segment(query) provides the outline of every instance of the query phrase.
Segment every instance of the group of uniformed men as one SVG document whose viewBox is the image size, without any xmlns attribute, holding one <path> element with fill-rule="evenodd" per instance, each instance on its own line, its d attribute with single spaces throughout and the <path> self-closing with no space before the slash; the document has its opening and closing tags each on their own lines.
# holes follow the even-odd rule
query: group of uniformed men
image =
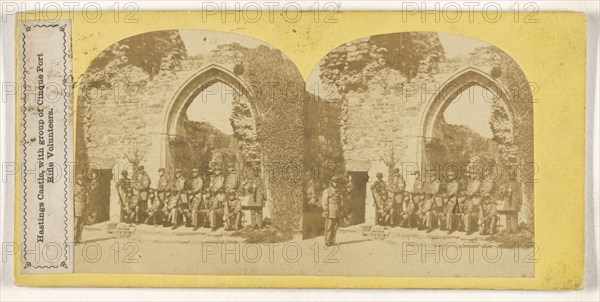
<svg viewBox="0 0 600 302">
<path fill-rule="evenodd" d="M 251 211 L 251 226 L 255 229 L 262 228 L 263 221 L 262 212 L 265 203 L 264 184 L 260 179 L 246 181 L 239 186 L 237 177 L 233 172 L 226 175 L 218 171 L 210 175 L 210 181 L 206 186 L 202 176 L 196 168 L 192 169 L 192 178 L 187 181 L 180 169 L 175 170 L 175 177 L 173 181 L 168 178 L 163 167 L 159 169 L 159 177 L 156 189 L 151 187 L 151 181 L 143 166 L 138 166 L 137 175 L 130 179 L 126 170 L 122 172 L 122 177 L 116 185 L 118 191 L 122 209 L 121 217 L 122 221 L 132 223 L 141 223 L 170 226 L 174 229 L 182 225 L 191 226 L 196 230 L 201 227 L 209 227 L 214 231 L 222 225 L 225 230 L 239 230 L 242 225 L 243 208 Z"/>
<path fill-rule="evenodd" d="M 130 178 L 127 169 L 123 171 L 119 180 L 116 185 L 121 207 L 121 221 L 129 223 L 143 223 L 157 225 L 170 226 L 174 229 L 182 225 L 191 226 L 196 230 L 201 227 L 210 227 L 213 231 L 222 226 L 227 230 L 238 230 L 242 227 L 243 210 L 249 210 L 252 230 L 263 228 L 262 210 L 265 204 L 266 195 L 263 181 L 259 178 L 242 182 L 239 186 L 237 176 L 233 173 L 224 174 L 220 172 L 215 172 L 210 175 L 210 182 L 206 185 L 198 169 L 192 169 L 192 177 L 188 182 L 179 168 L 175 172 L 175 178 L 172 182 L 167 176 L 163 167 L 159 169 L 159 178 L 156 188 L 151 187 L 151 181 L 143 166 L 139 165 L 134 176 Z M 97 174 L 92 172 L 92 180 L 87 184 L 83 175 L 78 176 L 74 185 L 75 241 L 81 242 L 83 227 L 91 197 L 97 189 Z"/>
<path fill-rule="evenodd" d="M 405 190 L 405 181 L 399 170 L 395 169 L 387 183 L 383 181 L 383 173 L 377 173 L 377 179 L 371 186 L 376 212 L 376 222 L 381 225 L 424 229 L 430 233 L 435 227 L 444 230 L 449 234 L 455 231 L 463 231 L 470 235 L 478 230 L 481 235 L 494 235 L 497 231 L 498 216 L 496 209 L 495 191 L 497 182 L 489 173 L 481 179 L 477 173 L 468 173 L 465 187 L 461 186 L 454 172 L 449 172 L 447 176 L 448 181 L 443 185 L 434 173 L 427 179 L 422 179 L 419 172 L 415 172 L 415 179 L 411 193 Z"/>
<path fill-rule="evenodd" d="M 497 231 L 498 214 L 496 208 L 498 195 L 507 200 L 503 208 L 507 218 L 507 228 L 509 232 L 517 232 L 517 214 L 519 202 L 518 184 L 512 183 L 502 187 L 501 194 L 495 194 L 497 182 L 489 173 L 481 177 L 475 173 L 467 173 L 466 185 L 459 183 L 458 178 L 452 170 L 447 175 L 448 181 L 443 185 L 434 173 L 427 179 L 423 179 L 418 171 L 414 173 L 415 177 L 412 191 L 406 191 L 406 183 L 399 169 L 395 168 L 386 183 L 383 179 L 383 173 L 377 173 L 376 180 L 370 187 L 373 196 L 376 215 L 375 220 L 378 225 L 387 226 L 400 226 L 406 228 L 415 228 L 424 230 L 428 233 L 437 228 L 444 230 L 449 234 L 455 231 L 462 231 L 469 235 L 477 231 L 482 235 L 487 234 L 493 236 Z M 341 181 L 339 177 L 334 176 L 329 187 L 324 190 L 321 199 L 321 206 L 325 220 L 325 242 L 327 246 L 335 244 L 335 240 L 337 228 L 344 203 L 344 192 L 340 185 Z"/>
</svg>

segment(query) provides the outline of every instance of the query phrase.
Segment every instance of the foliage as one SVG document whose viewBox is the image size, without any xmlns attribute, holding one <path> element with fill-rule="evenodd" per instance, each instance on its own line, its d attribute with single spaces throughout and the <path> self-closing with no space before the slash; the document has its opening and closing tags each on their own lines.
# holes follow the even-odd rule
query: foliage
<svg viewBox="0 0 600 302">
<path fill-rule="evenodd" d="M 263 176 L 267 178 L 267 186 L 272 206 L 273 226 L 279 230 L 290 228 L 300 229 L 304 181 L 304 138 L 303 134 L 304 116 L 303 112 L 305 84 L 303 78 L 293 62 L 283 55 L 279 50 L 263 45 L 253 48 L 244 47 L 236 43 L 220 45 L 207 60 L 214 64 L 233 65 L 237 66 L 238 76 L 244 80 L 249 87 L 251 95 L 250 103 L 255 112 L 256 138 L 260 147 L 261 159 L 263 166 Z M 240 137 L 242 143 L 253 135 L 249 130 L 247 121 L 242 119 L 241 129 L 246 129 L 235 135 Z M 240 114 L 237 110 L 243 111 L 248 110 L 241 107 L 234 110 L 234 115 Z"/>
<path fill-rule="evenodd" d="M 516 163 L 517 159 L 517 147 L 515 144 L 513 133 L 513 126 L 508 116 L 508 113 L 504 107 L 500 102 L 494 102 L 492 105 L 492 115 L 489 123 L 493 134 L 493 141 L 498 144 L 503 160 L 505 164 L 512 163 Z"/>
<path fill-rule="evenodd" d="M 495 156 L 495 144 L 489 139 L 483 137 L 465 125 L 457 125 L 442 123 L 441 127 L 442 133 L 442 137 L 436 137 L 426 145 L 430 164 L 440 164 L 444 165 L 451 164 L 458 164 L 462 166 L 466 165 L 472 156 L 478 156 L 484 159 L 493 160 Z"/>
</svg>

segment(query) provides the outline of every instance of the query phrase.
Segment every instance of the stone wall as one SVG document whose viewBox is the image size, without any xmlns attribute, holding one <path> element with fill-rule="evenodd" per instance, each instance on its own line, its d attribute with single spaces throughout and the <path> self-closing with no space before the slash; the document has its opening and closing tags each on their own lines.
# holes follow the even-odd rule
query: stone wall
<svg viewBox="0 0 600 302">
<path fill-rule="evenodd" d="M 347 171 L 364 170 L 368 171 L 371 183 L 375 178 L 376 173 L 382 172 L 386 178 L 389 173 L 384 161 L 392 151 L 410 187 L 413 179 L 410 175 L 415 169 L 429 169 L 422 166 L 424 145 L 427 138 L 423 126 L 433 122 L 433 113 L 446 105 L 436 103 L 439 98 L 444 103 L 443 94 L 452 92 L 459 86 L 479 85 L 494 88 L 501 87 L 506 95 L 504 99 L 515 118 L 513 131 L 521 162 L 533 163 L 533 107 L 529 85 L 525 76 L 517 64 L 505 53 L 493 46 L 478 48 L 468 56 L 452 59 L 446 58 L 436 33 L 398 33 L 368 37 L 345 43 L 327 54 L 319 64 L 319 78 L 321 82 L 336 86 L 341 96 L 340 137 L 343 150 L 343 163 Z M 523 211 L 533 213 L 533 184 L 526 184 L 528 203 Z M 367 204 L 372 204 L 371 194 L 367 193 Z"/>
<path fill-rule="evenodd" d="M 263 175 L 268 178 L 268 193 L 272 208 L 273 223 L 295 229 L 300 227 L 303 190 L 304 153 L 303 100 L 304 81 L 293 63 L 279 51 L 266 46 L 247 48 L 235 43 L 220 46 L 207 57 L 172 56 L 173 49 L 166 48 L 156 58 L 161 61 L 158 69 L 149 71 L 127 62 L 127 57 L 119 50 L 139 47 L 137 43 L 165 36 L 176 49 L 179 44 L 176 30 L 141 34 L 146 38 L 131 37 L 114 44 L 99 55 L 82 78 L 78 101 L 77 140 L 77 162 L 90 163 L 101 169 L 113 169 L 115 179 L 128 164 L 127 156 L 138 150 L 142 156 L 142 162 L 155 184 L 158 177 L 157 172 L 161 166 L 168 151 L 167 121 L 170 117 L 174 99 L 180 89 L 201 70 L 213 70 L 233 75 L 240 82 L 235 84 L 249 87 L 249 101 L 256 112 L 256 135 L 262 151 Z M 160 43 L 144 43 L 139 52 L 155 53 Z M 192 167 L 175 167 L 184 169 L 188 174 Z"/>
</svg>

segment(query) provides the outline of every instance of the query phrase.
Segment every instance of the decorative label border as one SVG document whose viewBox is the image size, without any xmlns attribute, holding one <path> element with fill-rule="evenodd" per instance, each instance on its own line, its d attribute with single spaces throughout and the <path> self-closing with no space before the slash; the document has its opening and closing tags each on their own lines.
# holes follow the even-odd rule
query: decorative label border
<svg viewBox="0 0 600 302">
<path fill-rule="evenodd" d="M 23 273 L 62 273 L 73 272 L 72 261 L 69 257 L 72 253 L 72 209 L 71 200 L 72 190 L 69 181 L 69 159 L 72 155 L 72 123 L 67 123 L 72 120 L 72 89 L 68 88 L 72 81 L 72 77 L 70 29 L 70 22 L 62 20 L 58 22 L 23 22 L 21 29 L 22 79 L 21 103 L 22 137 L 20 141 L 22 148 L 22 193 L 23 241 L 22 248 L 23 262 Z M 62 118 L 62 130 L 57 126 L 56 134 L 62 132 L 62 172 L 60 182 L 62 182 L 62 198 L 63 203 L 60 209 L 50 202 L 58 195 L 45 196 L 48 206 L 62 212 L 62 222 L 63 238 L 60 260 L 48 261 L 38 254 L 35 260 L 27 257 L 31 254 L 31 247 L 28 247 L 28 241 L 32 238 L 28 236 L 28 226 L 31 227 L 30 223 L 27 218 L 28 214 L 28 186 L 27 175 L 35 170 L 35 164 L 28 166 L 27 157 L 27 140 L 35 139 L 28 131 L 27 125 L 28 111 L 32 110 L 27 101 L 28 77 L 28 63 L 33 64 L 36 59 L 27 57 L 28 46 L 32 44 L 41 43 L 49 44 L 47 40 L 30 40 L 28 45 L 28 33 L 34 34 L 36 28 L 57 30 L 61 33 L 62 41 L 56 41 L 62 43 L 62 78 L 51 84 L 60 84 L 62 89 L 62 117 L 57 117 L 57 124 Z M 48 247 L 44 242 L 42 246 L 36 242 L 34 249 L 35 253 L 43 254 Z M 59 231 L 58 225 L 54 224 L 44 232 L 51 233 Z M 51 56 L 58 57 L 55 50 L 51 49 L 52 45 L 47 45 L 48 54 L 55 53 Z M 36 83 L 36 88 L 44 90 L 44 88 L 39 88 Z M 57 242 L 51 243 L 60 246 Z"/>
</svg>

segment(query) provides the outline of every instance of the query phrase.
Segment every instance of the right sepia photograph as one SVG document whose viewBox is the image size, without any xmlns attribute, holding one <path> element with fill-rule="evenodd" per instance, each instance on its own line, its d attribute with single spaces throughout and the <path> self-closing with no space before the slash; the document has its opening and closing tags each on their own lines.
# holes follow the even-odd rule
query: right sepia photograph
<svg viewBox="0 0 600 302">
<path fill-rule="evenodd" d="M 305 116 L 306 180 L 302 230 L 304 243 L 312 241 L 334 248 L 339 263 L 332 265 L 327 275 L 364 276 L 467 277 L 533 277 L 537 248 L 534 241 L 534 189 L 537 169 L 534 159 L 534 132 L 533 113 L 535 84 L 529 82 L 517 62 L 499 48 L 477 39 L 439 32 L 404 32 L 370 36 L 345 43 L 327 53 L 314 68 L 306 82 Z"/>
</svg>

